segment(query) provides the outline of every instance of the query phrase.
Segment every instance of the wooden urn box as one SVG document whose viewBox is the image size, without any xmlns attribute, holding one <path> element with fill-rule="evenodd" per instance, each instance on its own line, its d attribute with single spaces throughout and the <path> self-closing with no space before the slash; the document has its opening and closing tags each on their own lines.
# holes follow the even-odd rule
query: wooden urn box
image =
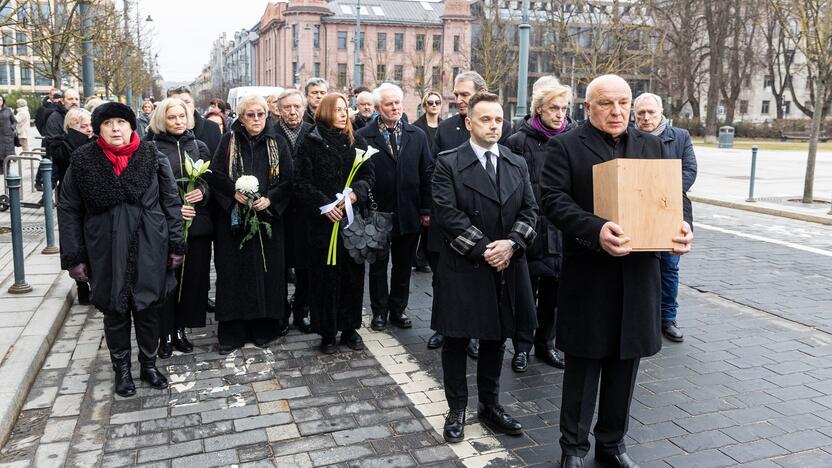
<svg viewBox="0 0 832 468">
<path fill-rule="evenodd" d="M 671 251 L 674 246 L 672 238 L 681 235 L 683 215 L 681 159 L 638 159 L 618 158 L 613 160 L 593 166 L 593 181 L 594 213 L 598 216 L 614 222 L 622 227 L 626 236 L 630 237 L 630 245 L 633 251 Z"/>
</svg>

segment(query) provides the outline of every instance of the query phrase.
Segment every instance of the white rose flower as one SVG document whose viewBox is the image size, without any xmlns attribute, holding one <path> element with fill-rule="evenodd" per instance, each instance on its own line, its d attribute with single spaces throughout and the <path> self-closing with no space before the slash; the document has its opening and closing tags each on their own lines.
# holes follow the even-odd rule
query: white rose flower
<svg viewBox="0 0 832 468">
<path fill-rule="evenodd" d="M 259 191 L 259 183 L 258 179 L 254 176 L 249 175 L 245 175 L 238 178 L 235 184 L 235 190 L 242 193 L 249 195 L 253 195 Z"/>
</svg>

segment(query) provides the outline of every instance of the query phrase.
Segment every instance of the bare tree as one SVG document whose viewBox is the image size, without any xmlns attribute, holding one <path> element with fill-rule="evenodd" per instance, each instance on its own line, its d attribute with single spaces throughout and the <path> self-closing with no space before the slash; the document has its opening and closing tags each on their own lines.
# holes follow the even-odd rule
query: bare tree
<svg viewBox="0 0 832 468">
<path fill-rule="evenodd" d="M 728 59 L 725 68 L 720 91 L 725 104 L 725 122 L 729 124 L 734 121 L 736 106 L 739 96 L 750 76 L 751 70 L 756 60 L 757 50 L 756 43 L 760 16 L 761 2 L 757 0 L 736 0 L 731 11 L 731 34 L 726 43 Z"/>
<path fill-rule="evenodd" d="M 818 139 L 824 117 L 828 114 L 832 101 L 832 36 L 832 0 L 768 0 L 776 15 L 782 28 L 805 58 L 805 67 L 811 103 L 801 103 L 796 97 L 793 80 L 789 81 L 789 89 L 795 103 L 804 113 L 812 118 L 810 130 L 809 148 L 804 183 L 803 203 L 812 203 L 814 179 Z"/>
<path fill-rule="evenodd" d="M 55 0 L 53 4 L 49 2 L 25 2 L 22 18 L 19 22 L 17 30 L 26 34 L 34 56 L 40 59 L 30 65 L 40 67 L 40 73 L 50 78 L 60 87 L 65 74 L 75 72 L 79 62 L 69 59 L 72 49 L 80 47 L 80 30 L 78 26 L 79 8 L 79 2 L 70 0 Z"/>
<path fill-rule="evenodd" d="M 774 98 L 776 106 L 776 118 L 781 120 L 784 116 L 783 106 L 785 94 L 788 90 L 793 76 L 794 53 L 795 47 L 790 37 L 781 25 L 778 16 L 780 12 L 770 1 L 763 4 L 764 16 L 762 34 L 766 44 L 762 66 L 766 69 L 771 81 L 771 92 Z"/>
<path fill-rule="evenodd" d="M 472 68 L 482 75 L 490 90 L 504 95 L 507 83 L 515 81 L 517 68 L 515 57 L 511 52 L 511 43 L 509 39 L 515 32 L 511 22 L 511 18 L 504 18 L 498 1 L 492 0 L 480 0 L 477 4 L 477 13 L 472 31 L 473 42 L 472 47 Z"/>
<path fill-rule="evenodd" d="M 706 104 L 705 137 L 706 142 L 712 143 L 716 142 L 717 132 L 720 91 L 724 74 L 723 63 L 725 59 L 725 47 L 731 23 L 731 2 L 718 1 L 714 2 L 704 2 L 705 21 L 708 39 L 708 88 Z"/>
</svg>

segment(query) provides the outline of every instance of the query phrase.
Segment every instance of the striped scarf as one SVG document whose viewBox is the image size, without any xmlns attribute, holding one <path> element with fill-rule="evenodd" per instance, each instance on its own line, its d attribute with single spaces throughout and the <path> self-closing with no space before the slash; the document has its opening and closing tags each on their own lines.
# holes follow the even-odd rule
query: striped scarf
<svg viewBox="0 0 832 468">
<path fill-rule="evenodd" d="M 244 163 L 241 156 L 240 143 L 238 140 L 236 130 L 232 134 L 229 145 L 228 172 L 231 179 L 235 182 L 240 176 L 245 175 Z M 275 139 L 266 136 L 267 144 L 267 150 L 270 170 L 268 176 L 268 183 L 270 184 L 279 178 L 280 170 L 279 164 L 280 162 L 280 156 Z"/>
</svg>

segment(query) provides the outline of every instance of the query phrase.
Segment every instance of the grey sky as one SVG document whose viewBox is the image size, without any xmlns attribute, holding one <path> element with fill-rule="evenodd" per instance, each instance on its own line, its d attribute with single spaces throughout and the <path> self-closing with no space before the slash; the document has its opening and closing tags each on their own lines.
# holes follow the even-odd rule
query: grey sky
<svg viewBox="0 0 832 468">
<path fill-rule="evenodd" d="M 234 32 L 242 28 L 249 28 L 257 22 L 265 10 L 269 0 L 138 0 L 139 11 L 144 19 L 149 13 L 153 20 L 149 27 L 152 38 L 153 52 L 158 53 L 158 57 L 160 72 L 164 79 L 170 81 L 191 81 L 200 73 L 202 66 L 208 62 L 211 46 L 216 38 L 224 31 L 232 38 Z M 133 8 L 132 17 L 135 12 L 135 3 L 131 1 Z M 121 0 L 116 0 L 120 8 Z"/>
</svg>

